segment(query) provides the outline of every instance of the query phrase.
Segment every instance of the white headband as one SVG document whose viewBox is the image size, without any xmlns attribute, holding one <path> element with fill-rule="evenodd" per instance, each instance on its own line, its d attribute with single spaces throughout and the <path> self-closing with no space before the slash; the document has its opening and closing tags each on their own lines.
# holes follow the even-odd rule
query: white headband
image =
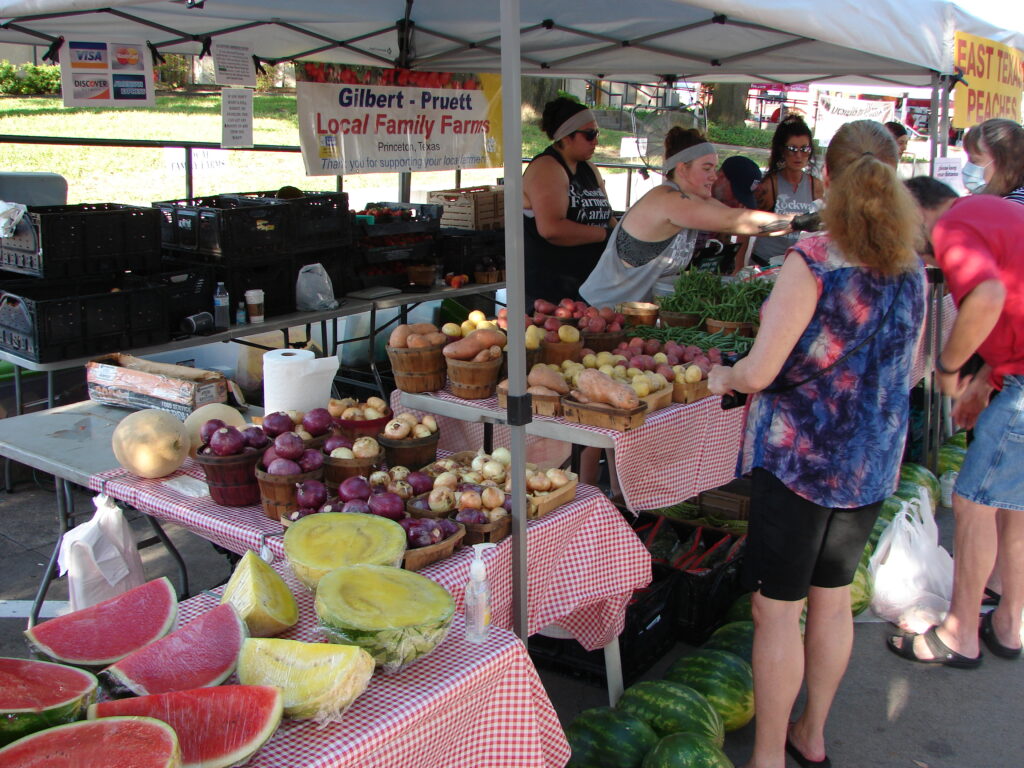
<svg viewBox="0 0 1024 768">
<path fill-rule="evenodd" d="M 663 165 L 663 174 L 668 174 L 678 163 L 687 162 L 704 155 L 716 153 L 714 145 L 708 142 L 703 142 L 684 149 L 672 155 L 666 159 Z"/>
<path fill-rule="evenodd" d="M 552 136 L 552 141 L 558 141 L 576 131 L 585 125 L 592 122 L 596 122 L 596 118 L 593 112 L 589 109 L 584 109 L 574 114 L 561 124 Z"/>
</svg>

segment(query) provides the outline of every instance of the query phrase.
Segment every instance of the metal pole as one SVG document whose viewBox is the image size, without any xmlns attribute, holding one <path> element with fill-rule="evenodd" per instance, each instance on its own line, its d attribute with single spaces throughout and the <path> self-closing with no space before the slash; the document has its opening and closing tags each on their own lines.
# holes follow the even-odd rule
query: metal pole
<svg viewBox="0 0 1024 768">
<path fill-rule="evenodd" d="M 935 161 L 938 151 L 938 119 L 939 99 L 938 90 L 941 86 L 941 78 L 938 73 L 932 72 L 932 89 L 928 122 L 929 130 L 929 174 L 934 176 L 935 168 Z"/>
<path fill-rule="evenodd" d="M 525 313 L 525 298 L 522 229 L 522 142 L 521 119 L 520 0 L 505 0 L 500 5 L 501 53 L 505 195 L 504 200 L 508 308 L 510 317 L 521 318 Z M 510 426 L 511 475 L 517 485 L 513 495 L 513 531 L 512 554 L 513 576 L 513 629 L 524 642 L 528 636 L 527 548 L 525 484 L 525 429 L 521 426 Z M 509 399 L 525 397 L 526 387 L 525 331 L 522 322 L 509 323 L 508 333 Z"/>
<path fill-rule="evenodd" d="M 409 172 L 403 172 L 399 174 L 399 202 L 408 203 L 411 199 L 411 186 L 412 174 Z"/>
<path fill-rule="evenodd" d="M 193 177 L 192 154 L 192 147 L 186 145 L 185 150 L 185 171 L 186 193 L 185 199 L 191 201 L 193 197 Z"/>
</svg>

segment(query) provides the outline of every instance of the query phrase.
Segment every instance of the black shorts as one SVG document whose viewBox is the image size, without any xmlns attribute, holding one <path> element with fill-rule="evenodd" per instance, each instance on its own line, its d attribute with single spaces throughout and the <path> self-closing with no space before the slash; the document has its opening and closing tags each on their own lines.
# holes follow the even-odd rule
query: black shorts
<svg viewBox="0 0 1024 768">
<path fill-rule="evenodd" d="M 879 512 L 882 501 L 852 509 L 829 508 L 811 502 L 790 490 L 769 471 L 756 467 L 752 474 L 752 492 L 748 538 L 741 577 L 748 588 L 776 600 L 795 601 L 806 598 L 810 586 L 833 588 L 849 585 L 852 581 L 861 556 Z"/>
</svg>

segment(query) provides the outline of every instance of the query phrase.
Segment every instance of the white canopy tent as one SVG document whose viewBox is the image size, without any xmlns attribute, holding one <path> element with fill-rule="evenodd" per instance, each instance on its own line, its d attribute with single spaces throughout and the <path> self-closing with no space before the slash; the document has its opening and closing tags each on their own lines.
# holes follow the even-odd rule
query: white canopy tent
<svg viewBox="0 0 1024 768">
<path fill-rule="evenodd" d="M 200 53 L 210 38 L 253 45 L 258 59 L 271 63 L 304 59 L 387 67 L 399 65 L 430 71 L 499 72 L 503 75 L 506 221 L 521 221 L 521 175 L 520 74 L 598 77 L 617 80 L 651 80 L 663 77 L 708 81 L 831 82 L 932 88 L 936 107 L 941 76 L 952 73 L 954 31 L 961 30 L 1024 50 L 1024 35 L 1002 30 L 967 14 L 947 0 L 673 0 L 650 0 L 634 5 L 615 0 L 353 0 L 326 2 L 322 0 L 99 0 L 0 0 L 0 42 L 52 45 L 63 35 L 145 36 L 160 53 Z M 526 569 L 525 512 L 521 493 L 514 517 L 515 549 L 516 631 L 526 635 Z M 517 226 L 506 230 L 509 312 L 522 317 L 524 300 L 521 233 Z M 509 346 L 510 402 L 524 395 L 526 379 L 523 328 L 512 326 Z M 523 477 L 524 429 L 512 427 L 513 471 Z"/>
</svg>

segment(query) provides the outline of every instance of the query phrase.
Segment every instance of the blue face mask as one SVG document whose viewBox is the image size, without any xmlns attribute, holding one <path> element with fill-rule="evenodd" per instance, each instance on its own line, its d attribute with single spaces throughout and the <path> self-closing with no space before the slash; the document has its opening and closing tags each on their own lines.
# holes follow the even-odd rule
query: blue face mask
<svg viewBox="0 0 1024 768">
<path fill-rule="evenodd" d="M 991 163 L 981 166 L 975 164 L 967 161 L 962 169 L 962 180 L 964 185 L 972 194 L 980 192 L 985 186 L 986 182 L 984 176 L 984 171 Z"/>
</svg>

